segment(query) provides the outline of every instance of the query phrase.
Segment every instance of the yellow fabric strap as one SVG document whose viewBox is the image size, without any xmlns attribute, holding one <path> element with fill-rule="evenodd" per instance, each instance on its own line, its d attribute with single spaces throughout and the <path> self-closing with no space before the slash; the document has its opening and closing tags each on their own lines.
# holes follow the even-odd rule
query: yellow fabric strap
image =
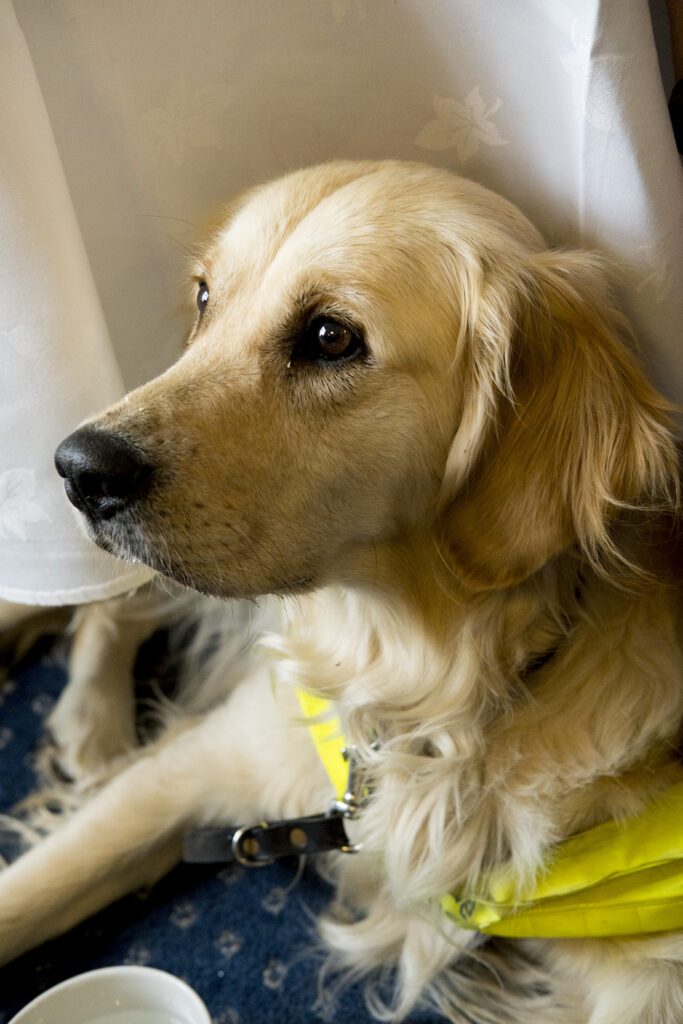
<svg viewBox="0 0 683 1024">
<path fill-rule="evenodd" d="M 319 756 L 333 785 L 335 794 L 340 801 L 344 797 L 348 780 L 348 766 L 342 752 L 346 745 L 337 719 L 330 719 L 331 702 L 297 687 L 296 691 L 304 716 L 308 719 L 315 719 L 309 725 L 309 730 Z"/>
<path fill-rule="evenodd" d="M 504 866 L 491 872 L 476 895 L 450 894 L 441 897 L 442 910 L 462 927 L 508 937 L 601 937 L 639 934 L 683 929 L 683 783 L 675 785 L 641 814 L 622 823 L 610 821 L 576 835 L 557 846 L 536 885 L 521 894 L 515 894 L 514 880 Z M 332 703 L 299 690 L 299 698 L 305 717 L 319 719 L 310 726 L 315 745 L 338 795 L 343 795 L 348 771 L 341 753 L 344 743 L 338 721 L 329 719 Z"/>
</svg>

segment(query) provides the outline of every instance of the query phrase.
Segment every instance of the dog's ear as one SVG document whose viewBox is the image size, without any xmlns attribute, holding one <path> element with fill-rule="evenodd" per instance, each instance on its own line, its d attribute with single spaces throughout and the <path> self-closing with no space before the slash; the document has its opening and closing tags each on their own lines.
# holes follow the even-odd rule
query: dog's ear
<svg viewBox="0 0 683 1024">
<path fill-rule="evenodd" d="M 522 273 L 504 275 L 499 288 L 493 273 L 482 280 L 474 311 L 465 327 L 463 368 L 465 383 L 463 420 L 446 470 L 443 510 L 439 523 L 439 550 L 463 582 L 474 590 L 504 587 L 523 580 L 555 555 L 576 542 L 595 563 L 610 553 L 609 524 L 619 506 L 664 491 L 675 473 L 675 454 L 669 431 L 669 406 L 648 383 L 622 340 L 627 325 L 609 305 L 599 261 L 582 253 L 544 253 L 530 256 Z M 466 472 L 460 467 L 452 480 L 459 456 L 469 446 L 471 451 Z"/>
</svg>

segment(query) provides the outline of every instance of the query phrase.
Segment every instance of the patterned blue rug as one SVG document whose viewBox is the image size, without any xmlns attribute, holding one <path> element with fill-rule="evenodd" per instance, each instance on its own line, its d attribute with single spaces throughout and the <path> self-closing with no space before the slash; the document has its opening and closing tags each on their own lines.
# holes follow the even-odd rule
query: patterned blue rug
<svg viewBox="0 0 683 1024">
<path fill-rule="evenodd" d="M 218 872 L 188 865 L 179 867 L 150 891 L 125 898 L 61 938 L 42 946 L 0 971 L 0 1024 L 4 1024 L 25 1004 L 47 988 L 81 971 L 118 964 L 142 964 L 164 969 L 185 979 L 203 997 L 216 1024 L 315 1024 L 336 1021 L 370 1024 L 360 987 L 347 988 L 336 999 L 318 987 L 319 960 L 313 950 L 313 918 L 328 905 L 333 891 L 308 867 L 297 882 L 297 862 L 283 861 L 256 871 L 232 866 Z M 0 810 L 8 810 L 35 786 L 34 757 L 44 721 L 66 680 L 63 659 L 54 647 L 32 657 L 0 691 Z M 426 1011 L 411 1017 L 411 1024 L 433 1024 L 438 1018 Z M 10 842 L 0 839 L 0 852 L 11 855 Z"/>
</svg>

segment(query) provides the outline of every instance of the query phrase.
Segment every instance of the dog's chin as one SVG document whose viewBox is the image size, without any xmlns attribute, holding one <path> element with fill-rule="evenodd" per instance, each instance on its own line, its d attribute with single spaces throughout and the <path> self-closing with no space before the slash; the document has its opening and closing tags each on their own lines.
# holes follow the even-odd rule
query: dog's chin
<svg viewBox="0 0 683 1024">
<path fill-rule="evenodd" d="M 139 559 L 165 577 L 175 583 L 209 597 L 225 600 L 252 600 L 269 595 L 281 597 L 293 597 L 304 594 L 315 588 L 316 583 L 313 577 L 303 577 L 268 583 L 258 587 L 250 586 L 239 580 L 233 579 L 227 571 L 225 575 L 210 576 L 188 570 L 182 565 L 168 565 L 157 558 Z"/>
<path fill-rule="evenodd" d="M 226 600 L 252 599 L 268 595 L 287 597 L 301 595 L 315 588 L 320 583 L 313 575 L 303 574 L 281 579 L 270 579 L 255 587 L 253 583 L 253 573 L 249 580 L 241 580 L 233 565 L 215 566 L 211 574 L 190 566 L 180 557 L 176 558 L 168 549 L 163 552 L 156 550 L 153 542 L 137 531 L 125 530 L 110 522 L 105 524 L 87 522 L 86 530 L 89 538 L 107 553 L 124 561 L 135 564 L 143 564 L 175 583 L 207 596 Z"/>
</svg>

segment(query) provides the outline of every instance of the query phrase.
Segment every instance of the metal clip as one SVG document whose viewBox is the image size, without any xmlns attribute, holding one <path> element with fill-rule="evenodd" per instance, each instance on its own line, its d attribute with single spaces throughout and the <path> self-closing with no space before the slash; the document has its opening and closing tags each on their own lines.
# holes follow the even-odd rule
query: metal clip
<svg viewBox="0 0 683 1024">
<path fill-rule="evenodd" d="M 358 817 L 362 810 L 365 799 L 362 794 L 358 794 L 358 761 L 357 750 L 355 746 L 350 746 L 342 748 L 342 755 L 349 767 L 347 781 L 344 795 L 342 799 L 334 798 L 329 805 L 327 815 L 331 816 L 336 814 L 348 819 L 353 819 Z M 362 849 L 362 844 L 349 843 L 345 846 L 340 847 L 340 852 L 347 853 L 356 853 Z"/>
<path fill-rule="evenodd" d="M 343 798 L 334 798 L 330 805 L 329 812 L 337 812 L 350 819 L 357 818 L 361 811 L 364 801 L 361 795 L 357 793 L 358 785 L 358 761 L 357 750 L 355 746 L 350 746 L 342 748 L 342 756 L 349 766 L 346 786 Z"/>
<path fill-rule="evenodd" d="M 240 827 L 234 832 L 231 842 L 231 848 L 235 859 L 244 866 L 249 867 L 259 867 L 266 866 L 273 863 L 274 858 L 262 859 L 255 858 L 259 848 L 258 840 L 254 837 L 244 835 L 256 827 L 263 827 L 267 828 L 267 823 L 263 822 L 257 822 L 249 825 Z M 251 843 L 255 844 L 255 849 L 250 850 L 246 847 Z"/>
</svg>

